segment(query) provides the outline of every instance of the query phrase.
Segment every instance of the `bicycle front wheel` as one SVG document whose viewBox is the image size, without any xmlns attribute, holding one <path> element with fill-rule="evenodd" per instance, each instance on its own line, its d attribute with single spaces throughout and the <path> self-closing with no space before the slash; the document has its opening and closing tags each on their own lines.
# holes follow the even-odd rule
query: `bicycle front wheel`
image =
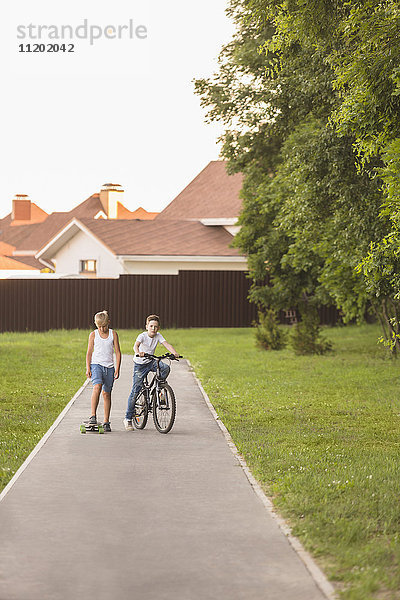
<svg viewBox="0 0 400 600">
<path fill-rule="evenodd" d="M 176 402 L 174 393 L 172 389 L 169 385 L 165 384 L 163 387 L 153 392 L 153 418 L 156 429 L 161 433 L 168 433 L 171 429 L 174 423 L 176 414 Z"/>
<path fill-rule="evenodd" d="M 133 425 L 137 429 L 144 429 L 147 423 L 148 417 L 148 406 L 146 396 L 143 390 L 136 399 L 134 407 L 134 414 L 132 420 Z"/>
</svg>

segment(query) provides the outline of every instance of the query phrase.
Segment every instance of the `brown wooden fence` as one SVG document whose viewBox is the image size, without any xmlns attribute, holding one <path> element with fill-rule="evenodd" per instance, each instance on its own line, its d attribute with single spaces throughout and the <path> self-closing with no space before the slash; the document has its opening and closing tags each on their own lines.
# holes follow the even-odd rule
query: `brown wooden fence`
<svg viewBox="0 0 400 600">
<path fill-rule="evenodd" d="M 142 328 L 147 314 L 154 313 L 161 315 L 162 327 L 248 327 L 256 317 L 256 309 L 247 299 L 250 283 L 244 272 L 226 271 L 182 271 L 177 275 L 123 275 L 118 279 L 72 279 L 44 280 L 16 279 L 0 280 L 0 331 L 42 331 L 53 329 L 92 328 L 94 313 L 104 309 L 108 310 L 115 328 Z M 333 323 L 337 321 L 337 311 L 325 308 L 322 322 Z"/>
</svg>

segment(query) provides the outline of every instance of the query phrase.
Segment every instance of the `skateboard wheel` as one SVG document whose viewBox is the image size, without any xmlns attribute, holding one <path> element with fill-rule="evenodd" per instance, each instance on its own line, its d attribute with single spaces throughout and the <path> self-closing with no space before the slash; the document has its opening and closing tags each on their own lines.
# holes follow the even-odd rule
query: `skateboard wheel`
<svg viewBox="0 0 400 600">
<path fill-rule="evenodd" d="M 104 434 L 104 428 L 103 426 L 99 426 L 98 430 L 99 434 Z"/>
<path fill-rule="evenodd" d="M 84 434 L 86 433 L 86 429 L 85 425 L 82 424 L 80 427 L 80 432 Z"/>
</svg>

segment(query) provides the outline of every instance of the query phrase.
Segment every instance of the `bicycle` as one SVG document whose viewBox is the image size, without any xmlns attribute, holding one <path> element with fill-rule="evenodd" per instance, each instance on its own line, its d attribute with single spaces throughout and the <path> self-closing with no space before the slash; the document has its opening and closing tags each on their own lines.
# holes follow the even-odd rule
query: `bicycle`
<svg viewBox="0 0 400 600">
<path fill-rule="evenodd" d="M 149 382 L 147 373 L 144 377 L 142 387 L 135 400 L 133 422 L 134 427 L 139 430 L 144 429 L 147 423 L 149 413 L 152 412 L 154 424 L 157 430 L 161 433 L 167 433 L 171 430 L 175 420 L 176 412 L 176 401 L 174 392 L 170 385 L 160 377 L 160 368 L 159 364 L 162 359 L 179 360 L 173 354 L 169 353 L 159 356 L 144 353 L 144 358 L 155 359 L 158 363 L 153 377 Z"/>
</svg>

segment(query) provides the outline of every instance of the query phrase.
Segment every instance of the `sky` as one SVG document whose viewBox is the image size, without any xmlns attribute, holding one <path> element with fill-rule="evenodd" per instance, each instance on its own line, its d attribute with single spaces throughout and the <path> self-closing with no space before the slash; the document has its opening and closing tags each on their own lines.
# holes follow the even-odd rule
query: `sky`
<svg viewBox="0 0 400 600">
<path fill-rule="evenodd" d="M 210 77 L 218 68 L 217 58 L 222 46 L 232 39 L 234 26 L 225 13 L 228 0 L 204 0 L 200 3 L 183 0 L 154 0 L 150 3 L 133 0 L 70 0 L 62 3 L 50 0 L 2 0 L 0 17 L 5 33 L 0 40 L 0 67 L 1 81 L 0 106 L 0 167 L 2 176 L 0 218 L 11 212 L 12 198 L 17 194 L 27 194 L 29 198 L 47 212 L 68 211 L 101 188 L 104 183 L 118 183 L 125 189 L 124 205 L 132 211 L 140 206 L 150 211 L 161 211 L 210 161 L 219 159 L 220 147 L 217 140 L 222 131 L 220 124 L 205 124 L 205 110 L 200 107 L 200 98 L 194 94 L 193 78 Z M 65 45 L 66 52 L 27 52 L 28 48 L 49 49 L 51 44 Z"/>
</svg>

